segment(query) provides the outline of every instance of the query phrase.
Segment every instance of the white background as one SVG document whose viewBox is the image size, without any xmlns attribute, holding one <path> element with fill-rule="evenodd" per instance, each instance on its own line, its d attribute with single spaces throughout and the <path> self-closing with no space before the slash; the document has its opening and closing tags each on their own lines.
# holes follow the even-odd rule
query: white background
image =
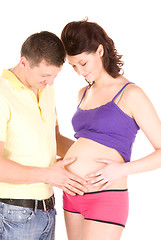
<svg viewBox="0 0 161 240">
<path fill-rule="evenodd" d="M 8 68 L 12 67 L 18 63 L 20 55 L 20 48 L 22 43 L 29 35 L 42 30 L 47 30 L 55 33 L 60 36 L 62 28 L 70 21 L 77 20 L 81 20 L 87 15 L 90 21 L 94 21 L 101 25 L 115 42 L 118 53 L 123 54 L 124 68 L 125 73 L 124 76 L 144 89 L 154 105 L 160 117 L 161 115 L 161 101 L 160 86 L 161 76 L 160 72 L 161 54 L 161 24 L 160 1 L 138 0 L 133 1 L 127 0 L 101 0 L 97 1 L 87 0 L 76 1 L 72 0 L 48 0 L 44 1 L 40 0 L 25 1 L 21 0 L 2 0 L 0 3 L 0 71 L 4 68 Z M 161 169 L 152 172 L 134 175 L 129 177 L 130 207 L 130 211 L 128 221 L 121 240 L 152 240 L 161 240 Z M 71 118 L 75 110 L 78 90 L 85 84 L 83 78 L 77 76 L 69 65 L 65 63 L 62 71 L 55 80 L 56 96 L 56 100 L 59 122 L 61 133 L 68 137 L 73 138 L 73 130 L 71 124 Z M 66 240 L 65 227 L 63 217 L 61 191 L 55 188 L 57 213 L 56 236 L 56 240 Z M 154 150 L 140 130 L 135 142 L 132 155 L 133 160 L 138 159 L 150 153 Z"/>
</svg>

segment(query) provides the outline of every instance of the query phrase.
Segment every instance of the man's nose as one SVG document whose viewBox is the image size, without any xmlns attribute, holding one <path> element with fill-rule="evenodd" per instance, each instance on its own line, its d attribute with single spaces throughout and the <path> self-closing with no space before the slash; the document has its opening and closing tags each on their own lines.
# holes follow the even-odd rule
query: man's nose
<svg viewBox="0 0 161 240">
<path fill-rule="evenodd" d="M 47 80 L 46 79 L 46 83 L 49 85 L 53 85 L 54 81 L 54 78 L 52 78 Z"/>
</svg>

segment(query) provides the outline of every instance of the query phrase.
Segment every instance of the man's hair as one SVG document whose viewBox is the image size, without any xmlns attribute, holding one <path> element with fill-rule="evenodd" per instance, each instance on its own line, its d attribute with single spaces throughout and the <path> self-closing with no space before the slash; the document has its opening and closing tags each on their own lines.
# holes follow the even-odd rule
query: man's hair
<svg viewBox="0 0 161 240">
<path fill-rule="evenodd" d="M 44 60 L 49 64 L 59 67 L 65 62 L 65 52 L 64 47 L 61 40 L 53 33 L 46 31 L 41 31 L 41 32 L 33 34 L 26 39 L 21 48 L 21 57 L 25 57 L 30 61 L 31 65 L 37 65 L 43 60 Z"/>
</svg>

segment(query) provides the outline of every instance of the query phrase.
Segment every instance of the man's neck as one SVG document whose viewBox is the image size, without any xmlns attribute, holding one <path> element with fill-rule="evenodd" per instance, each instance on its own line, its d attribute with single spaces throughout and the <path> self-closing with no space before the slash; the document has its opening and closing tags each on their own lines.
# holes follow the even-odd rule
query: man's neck
<svg viewBox="0 0 161 240">
<path fill-rule="evenodd" d="M 33 88 L 29 86 L 25 79 L 24 75 L 20 68 L 19 64 L 18 64 L 13 68 L 9 70 L 18 78 L 18 79 L 24 86 L 28 88 L 34 92 L 38 100 L 38 90 L 37 89 L 33 89 Z"/>
</svg>

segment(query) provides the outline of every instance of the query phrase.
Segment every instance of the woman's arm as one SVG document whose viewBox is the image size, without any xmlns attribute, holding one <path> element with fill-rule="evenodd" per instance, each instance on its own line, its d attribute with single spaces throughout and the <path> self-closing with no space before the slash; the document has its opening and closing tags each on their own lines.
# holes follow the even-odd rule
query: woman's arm
<svg viewBox="0 0 161 240">
<path fill-rule="evenodd" d="M 155 110 L 154 107 L 149 99 L 141 89 L 137 88 L 136 90 L 131 93 L 130 100 L 133 117 L 150 142 L 152 145 L 155 151 L 147 156 L 144 157 L 138 160 L 124 164 L 124 170 L 126 175 L 138 173 L 148 171 L 154 170 L 161 167 L 161 122 L 158 115 Z"/>
<path fill-rule="evenodd" d="M 87 176 L 89 180 L 92 176 L 93 179 L 88 182 L 94 186 L 94 187 L 104 185 L 102 189 L 106 188 L 112 182 L 124 176 L 127 176 L 131 174 L 142 173 L 140 172 L 150 171 L 161 167 L 161 122 L 150 100 L 140 88 L 136 86 L 134 86 L 128 90 L 126 96 L 126 100 L 128 103 L 128 108 L 130 109 L 131 115 L 135 120 L 138 125 L 144 133 L 152 145 L 155 151 L 147 156 L 137 160 L 131 162 L 125 163 L 118 163 L 114 161 L 107 159 L 99 159 L 95 161 L 103 163 L 107 163 L 107 166 L 96 172 Z"/>
</svg>

